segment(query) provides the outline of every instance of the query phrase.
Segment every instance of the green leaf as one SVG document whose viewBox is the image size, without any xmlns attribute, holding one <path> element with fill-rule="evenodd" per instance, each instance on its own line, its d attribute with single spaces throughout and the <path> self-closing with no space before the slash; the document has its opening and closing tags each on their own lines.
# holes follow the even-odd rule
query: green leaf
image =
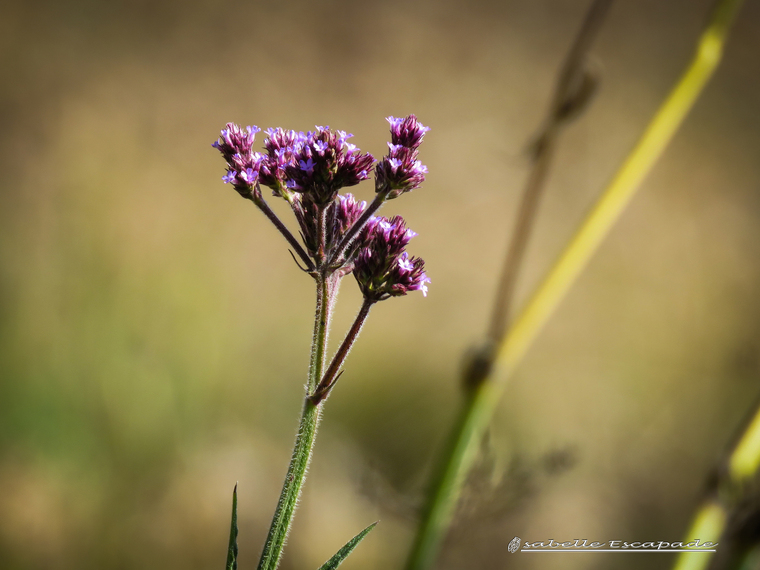
<svg viewBox="0 0 760 570">
<path fill-rule="evenodd" d="M 237 544 L 238 529 L 237 522 L 237 482 L 233 491 L 232 510 L 231 526 L 227 559 L 226 566 L 226 570 L 237 570 L 238 545 Z"/>
<path fill-rule="evenodd" d="M 378 523 L 374 522 L 363 530 L 342 547 L 337 553 L 320 567 L 319 570 L 335 570 L 343 561 L 365 537 Z"/>
</svg>

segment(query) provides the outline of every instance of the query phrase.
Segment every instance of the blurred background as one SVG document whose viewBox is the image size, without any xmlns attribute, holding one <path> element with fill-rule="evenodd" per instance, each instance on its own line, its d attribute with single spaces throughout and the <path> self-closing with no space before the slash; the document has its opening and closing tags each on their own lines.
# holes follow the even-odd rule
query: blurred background
<svg viewBox="0 0 760 570">
<path fill-rule="evenodd" d="M 283 563 L 283 570 L 316 568 L 361 528 L 378 519 L 382 522 L 345 564 L 346 569 L 400 568 L 412 536 L 427 476 L 458 406 L 461 357 L 484 333 L 498 273 L 529 161 L 526 149 L 545 116 L 556 74 L 589 2 L 572 0 L 376 2 L 92 1 L 6 3 L 0 23 L 0 505 L 0 567 L 9 570 L 221 568 L 225 557 L 232 487 L 239 480 L 241 569 L 255 567 L 289 458 L 307 369 L 314 300 L 313 283 L 295 267 L 281 238 L 253 206 L 221 182 L 224 161 L 210 145 L 227 121 L 304 130 L 325 124 L 354 133 L 356 145 L 381 157 L 388 139 L 386 116 L 414 113 L 431 128 L 420 153 L 430 172 L 423 188 L 386 206 L 384 214 L 402 213 L 418 234 L 410 249 L 427 261 L 431 293 L 392 300 L 374 309 L 326 410 L 310 472 Z M 760 3 L 748 0 L 734 28 L 722 66 L 651 176 L 531 350 L 508 388 L 439 563 L 439 568 L 640 568 L 634 556 L 594 554 L 536 557 L 507 554 L 513 536 L 528 540 L 680 540 L 710 471 L 760 392 L 760 160 Z M 562 137 L 518 290 L 520 303 L 537 283 L 634 142 L 687 62 L 712 3 L 708 0 L 618 0 L 593 50 L 601 71 L 601 91 L 592 106 Z M 334 349 L 360 306 L 358 290 L 350 276 L 343 284 L 332 335 Z M 650 568 L 670 568 L 670 555 L 647 558 Z M 365 200 L 373 195 L 370 182 L 351 190 Z"/>
</svg>

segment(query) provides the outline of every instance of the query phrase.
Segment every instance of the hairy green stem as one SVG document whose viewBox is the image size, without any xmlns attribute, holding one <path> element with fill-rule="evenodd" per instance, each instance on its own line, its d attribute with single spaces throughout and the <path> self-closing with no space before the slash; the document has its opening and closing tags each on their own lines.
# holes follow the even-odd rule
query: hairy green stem
<svg viewBox="0 0 760 570">
<path fill-rule="evenodd" d="M 432 565 L 451 519 L 464 482 L 485 429 L 489 423 L 508 379 L 538 334 L 629 202 L 645 177 L 651 170 L 701 93 L 720 61 L 729 26 L 741 4 L 741 0 L 720 0 L 699 40 L 695 55 L 682 76 L 656 113 L 641 138 L 611 181 L 594 207 L 499 345 L 495 347 L 495 366 L 486 372 L 482 380 L 468 396 L 453 431 L 429 498 L 407 566 L 407 570 L 425 570 Z"/>
<path fill-rule="evenodd" d="M 332 306 L 334 280 L 323 275 L 317 278 L 317 302 L 312 349 L 306 392 L 306 397 L 291 460 L 259 564 L 257 570 L 275 570 L 279 563 L 311 457 L 322 408 L 310 400 L 309 396 L 318 384 L 323 372 L 327 339 Z"/>
<path fill-rule="evenodd" d="M 339 371 L 359 334 L 374 302 L 365 298 L 359 312 L 340 347 L 334 356 L 323 377 L 311 396 L 311 400 L 316 403 L 323 401 L 327 396 L 336 382 L 339 375 Z"/>
</svg>

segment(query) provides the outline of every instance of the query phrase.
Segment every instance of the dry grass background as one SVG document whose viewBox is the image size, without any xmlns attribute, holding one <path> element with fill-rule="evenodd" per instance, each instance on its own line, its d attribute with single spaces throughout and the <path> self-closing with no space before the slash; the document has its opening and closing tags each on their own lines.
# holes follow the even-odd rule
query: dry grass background
<svg viewBox="0 0 760 570">
<path fill-rule="evenodd" d="M 426 258 L 432 282 L 428 299 L 415 295 L 376 306 L 328 408 L 282 569 L 314 569 L 359 529 L 377 518 L 382 521 L 344 568 L 399 568 L 409 542 L 427 471 L 456 408 L 461 353 L 482 335 L 527 162 L 524 150 L 546 110 L 555 74 L 588 3 L 571 0 L 384 3 L 318 2 L 76 2 L 7 3 L 0 24 L 0 228 L 0 567 L 10 570 L 222 568 L 232 485 L 240 480 L 241 568 L 254 568 L 289 457 L 307 364 L 313 303 L 312 283 L 296 269 L 279 238 L 254 208 L 221 183 L 222 161 L 209 145 L 226 121 L 306 130 L 319 123 L 350 131 L 361 148 L 382 156 L 387 138 L 385 116 L 415 113 L 432 128 L 421 153 L 431 172 L 424 188 L 388 205 L 386 213 L 402 213 L 418 233 L 412 252 Z M 537 559 L 506 553 L 509 539 L 677 540 L 682 535 L 709 469 L 759 392 L 760 178 L 760 5 L 748 0 L 729 43 L 724 64 L 653 174 L 539 339 L 508 389 L 460 517 L 441 559 L 440 568 L 634 568 L 641 563 L 633 557 L 566 556 Z M 519 291 L 522 299 L 536 283 L 635 140 L 684 65 L 711 3 L 706 0 L 619 0 L 594 50 L 603 70 L 603 88 L 594 106 L 563 137 Z M 351 278 L 343 286 L 332 341 L 347 328 L 360 300 Z M 672 560 L 658 555 L 650 567 L 668 568 Z M 352 190 L 365 199 L 372 195 L 370 183 Z"/>
</svg>

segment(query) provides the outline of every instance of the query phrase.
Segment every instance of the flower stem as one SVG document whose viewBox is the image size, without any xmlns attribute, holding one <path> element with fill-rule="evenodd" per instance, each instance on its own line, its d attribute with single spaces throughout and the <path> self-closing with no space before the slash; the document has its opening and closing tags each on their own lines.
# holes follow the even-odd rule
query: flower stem
<svg viewBox="0 0 760 570">
<path fill-rule="evenodd" d="M 314 271 L 314 264 L 298 241 L 274 212 L 262 197 L 251 194 L 249 198 L 266 216 L 278 230 L 282 234 L 304 263 L 308 271 Z"/>
<path fill-rule="evenodd" d="M 308 397 L 313 391 L 322 375 L 329 326 L 332 310 L 333 280 L 323 275 L 317 279 L 317 301 L 312 349 L 306 392 L 307 397 L 305 401 L 291 460 L 259 564 L 257 570 L 275 570 L 279 563 L 311 457 L 321 413 L 321 406 L 312 402 Z"/>
<path fill-rule="evenodd" d="M 450 522 L 463 484 L 485 429 L 489 423 L 508 379 L 536 337 L 620 215 L 675 133 L 701 93 L 720 61 L 729 26 L 742 0 L 720 0 L 699 40 L 694 57 L 682 76 L 655 115 L 642 136 L 564 251 L 495 350 L 495 365 L 468 395 L 451 436 L 429 497 L 429 501 L 407 564 L 407 570 L 424 570 L 431 566 Z"/>
<path fill-rule="evenodd" d="M 360 310 L 356 318 L 326 371 L 321 381 L 313 393 L 310 399 L 317 404 L 325 399 L 334 385 L 339 371 L 358 336 L 365 321 L 374 302 L 365 298 Z"/>
</svg>

